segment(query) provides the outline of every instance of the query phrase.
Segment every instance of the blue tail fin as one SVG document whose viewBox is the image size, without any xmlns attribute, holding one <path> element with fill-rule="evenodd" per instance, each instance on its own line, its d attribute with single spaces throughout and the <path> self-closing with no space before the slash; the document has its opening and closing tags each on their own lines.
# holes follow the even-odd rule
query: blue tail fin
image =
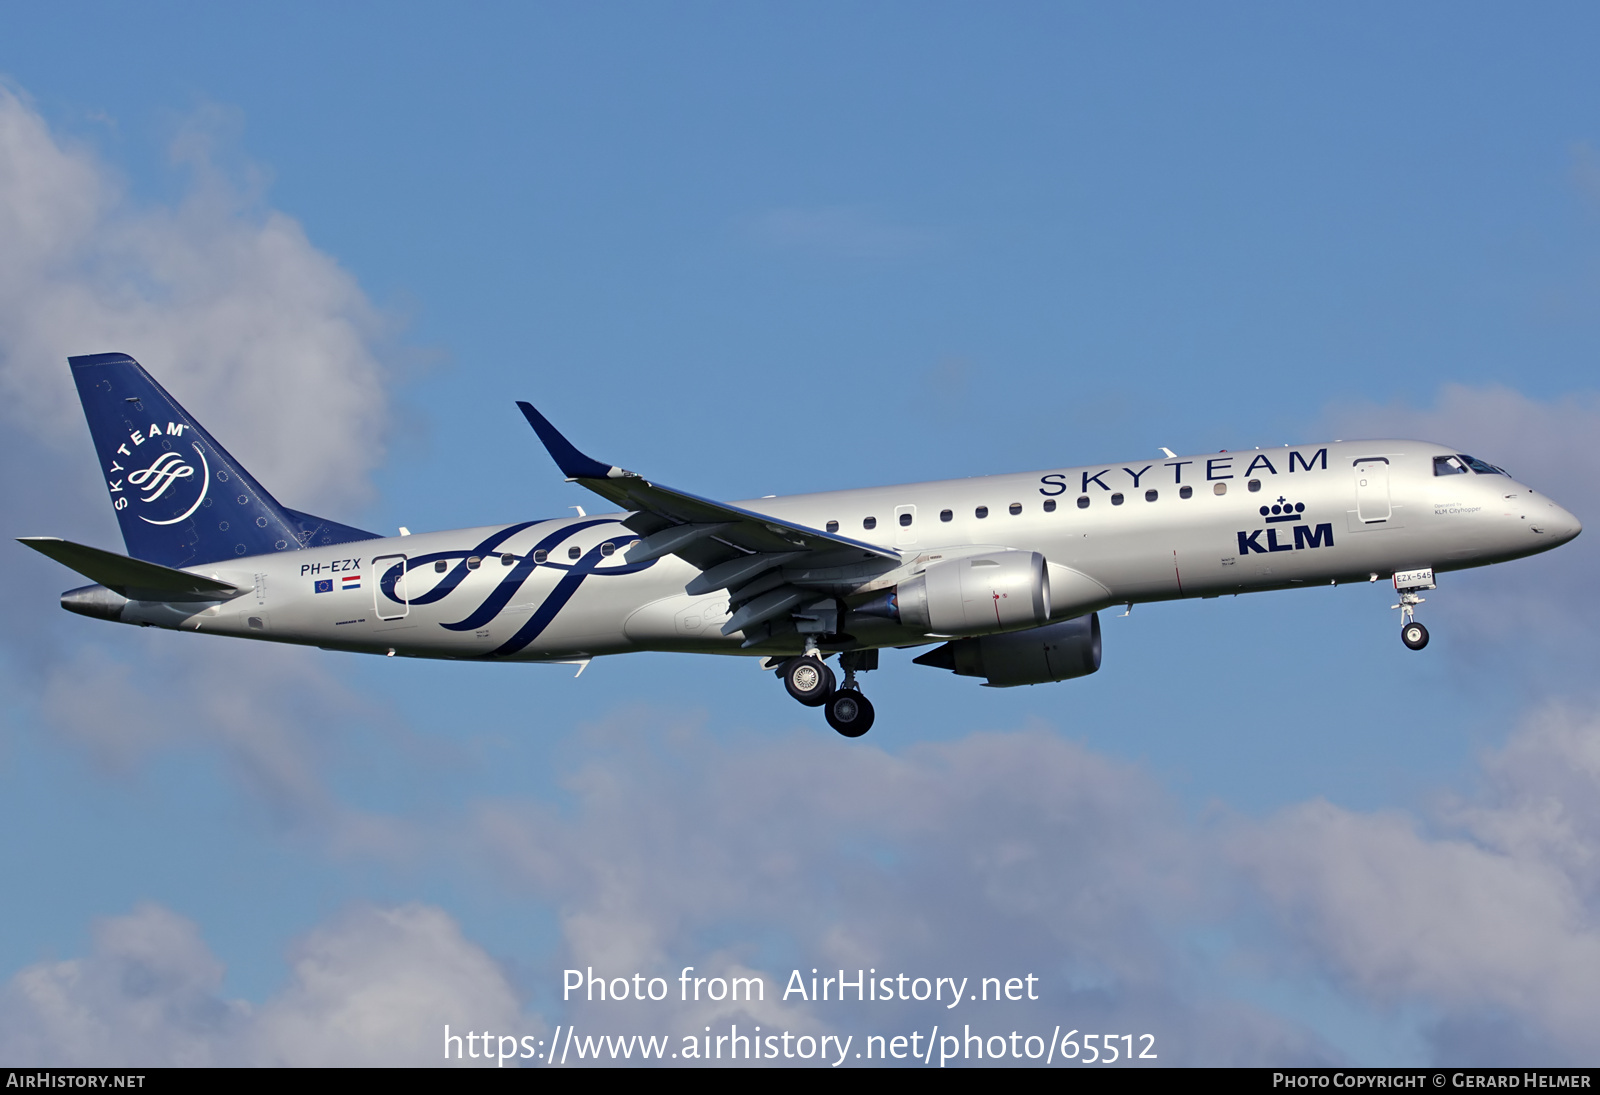
<svg viewBox="0 0 1600 1095">
<path fill-rule="evenodd" d="M 130 556 L 169 567 L 195 566 L 219 560 L 378 537 L 374 534 L 282 507 L 129 355 L 113 353 L 68 358 Z"/>
</svg>

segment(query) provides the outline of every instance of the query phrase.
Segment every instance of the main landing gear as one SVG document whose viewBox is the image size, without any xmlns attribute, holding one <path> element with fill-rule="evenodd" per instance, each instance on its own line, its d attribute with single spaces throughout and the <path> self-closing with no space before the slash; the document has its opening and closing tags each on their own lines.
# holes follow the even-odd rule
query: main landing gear
<svg viewBox="0 0 1600 1095">
<path fill-rule="evenodd" d="M 844 686 L 836 688 L 836 674 L 824 663 L 813 642 L 805 654 L 786 660 L 776 669 L 790 695 L 804 706 L 823 707 L 828 724 L 843 736 L 854 738 L 865 734 L 873 725 L 875 714 L 873 706 L 860 691 L 856 681 L 856 674 L 876 667 L 877 651 L 850 651 L 840 654 L 840 666 L 845 675 Z"/>
<path fill-rule="evenodd" d="M 793 698 L 804 706 L 813 707 L 824 705 L 834 693 L 836 680 L 832 670 L 813 652 L 790 660 L 780 670 L 786 689 Z"/>
<path fill-rule="evenodd" d="M 1425 601 L 1418 592 L 1436 588 L 1431 567 L 1422 570 L 1396 571 L 1393 577 L 1393 583 L 1399 598 L 1399 603 L 1390 607 L 1402 611 L 1401 639 L 1405 646 L 1412 650 L 1420 650 L 1428 645 L 1429 633 L 1425 626 L 1415 620 L 1415 606 Z"/>
</svg>

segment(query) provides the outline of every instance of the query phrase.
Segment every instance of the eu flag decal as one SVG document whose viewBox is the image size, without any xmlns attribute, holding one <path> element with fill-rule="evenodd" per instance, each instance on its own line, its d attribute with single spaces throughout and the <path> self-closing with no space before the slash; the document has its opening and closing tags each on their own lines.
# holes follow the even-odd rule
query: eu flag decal
<svg viewBox="0 0 1600 1095">
<path fill-rule="evenodd" d="M 333 581 L 330 579 L 326 580 L 319 580 L 314 583 L 314 593 L 327 593 L 333 591 Z"/>
</svg>

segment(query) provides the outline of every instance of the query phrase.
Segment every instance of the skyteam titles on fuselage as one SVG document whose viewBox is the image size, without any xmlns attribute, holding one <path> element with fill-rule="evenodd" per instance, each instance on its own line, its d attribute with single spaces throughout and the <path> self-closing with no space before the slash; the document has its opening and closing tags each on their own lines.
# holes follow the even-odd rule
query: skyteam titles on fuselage
<svg viewBox="0 0 1600 1095">
<path fill-rule="evenodd" d="M 1199 470 L 1204 470 L 1203 482 L 1213 483 L 1248 478 L 1260 472 L 1275 477 L 1280 472 L 1266 451 L 1256 450 L 1252 453 L 1221 454 L 1211 457 L 1163 461 L 1159 466 L 1172 469 L 1171 482 L 1173 486 L 1184 486 L 1184 468 L 1193 466 L 1190 485 L 1199 480 Z M 1104 481 L 1105 476 L 1120 473 L 1126 476 L 1132 489 L 1139 490 L 1145 476 L 1157 467 L 1157 463 L 1148 463 L 1138 470 L 1125 466 L 1113 466 L 1094 471 L 1053 472 L 1041 476 L 1039 493 L 1050 498 L 1069 492 L 1068 474 L 1076 474 L 1080 476 L 1079 494 L 1087 494 L 1093 485 L 1108 494 L 1115 493 L 1116 487 Z M 1301 449 L 1290 448 L 1278 458 L 1286 463 L 1286 475 L 1298 471 L 1327 470 L 1327 446 L 1322 446 L 1307 458 Z M 1237 462 L 1247 456 L 1251 457 L 1247 466 L 1236 474 Z"/>
</svg>

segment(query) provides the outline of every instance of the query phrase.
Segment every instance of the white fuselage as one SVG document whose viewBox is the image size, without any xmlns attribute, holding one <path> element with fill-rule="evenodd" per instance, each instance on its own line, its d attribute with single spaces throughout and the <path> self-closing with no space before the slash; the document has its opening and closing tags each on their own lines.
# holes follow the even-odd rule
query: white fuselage
<svg viewBox="0 0 1600 1095">
<path fill-rule="evenodd" d="M 828 594 L 846 597 L 892 586 L 940 558 L 1011 549 L 1041 553 L 1049 563 L 1052 615 L 1059 620 L 1111 605 L 1355 581 L 1420 567 L 1448 571 L 1534 554 L 1570 540 L 1581 526 L 1564 508 L 1502 474 L 1435 474 L 1434 459 L 1452 451 L 1426 442 L 1381 440 L 1246 451 L 753 500 L 740 507 L 895 550 L 903 558 Z M 642 649 L 761 655 L 797 652 L 803 647 L 798 635 L 744 648 L 742 633 L 721 634 L 729 615 L 727 591 L 691 597 L 684 588 L 700 571 L 672 555 L 630 566 L 626 548 L 637 539 L 620 513 L 411 535 L 243 558 L 186 569 L 242 587 L 243 595 L 209 606 L 133 601 L 122 610 L 123 621 L 356 651 L 426 657 L 570 660 Z M 909 646 L 935 639 L 889 620 L 851 616 L 849 630 L 860 646 Z"/>
</svg>

